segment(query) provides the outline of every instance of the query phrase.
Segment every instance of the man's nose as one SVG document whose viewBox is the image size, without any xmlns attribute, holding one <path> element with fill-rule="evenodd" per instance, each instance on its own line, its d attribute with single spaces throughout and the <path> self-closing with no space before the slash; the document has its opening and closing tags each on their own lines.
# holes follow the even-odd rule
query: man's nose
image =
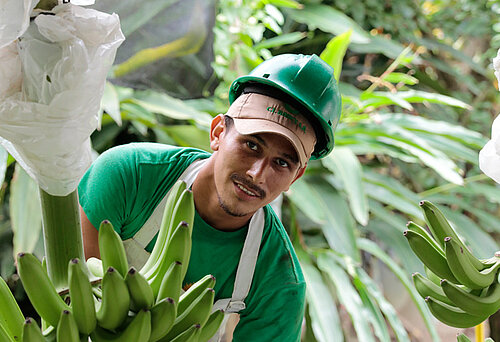
<svg viewBox="0 0 500 342">
<path fill-rule="evenodd" d="M 263 182 L 267 167 L 267 163 L 266 159 L 257 159 L 255 160 L 254 160 L 250 167 L 247 171 L 247 175 L 251 178 L 253 182 L 257 183 L 261 183 Z"/>
</svg>

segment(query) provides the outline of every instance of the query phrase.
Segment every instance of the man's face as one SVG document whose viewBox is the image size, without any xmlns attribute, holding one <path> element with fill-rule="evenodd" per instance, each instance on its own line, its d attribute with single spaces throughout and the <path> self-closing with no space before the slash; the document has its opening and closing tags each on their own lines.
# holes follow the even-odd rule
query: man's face
<svg viewBox="0 0 500 342">
<path fill-rule="evenodd" d="M 215 187 L 220 206 L 229 215 L 239 217 L 250 215 L 273 200 L 284 191 L 288 190 L 289 186 L 302 175 L 305 169 L 300 167 L 295 149 L 285 137 L 274 133 L 265 133 L 250 135 L 241 135 L 234 127 L 226 128 L 222 118 L 218 125 L 222 125 L 220 134 L 212 140 L 212 148 L 216 155 L 214 174 Z"/>
</svg>

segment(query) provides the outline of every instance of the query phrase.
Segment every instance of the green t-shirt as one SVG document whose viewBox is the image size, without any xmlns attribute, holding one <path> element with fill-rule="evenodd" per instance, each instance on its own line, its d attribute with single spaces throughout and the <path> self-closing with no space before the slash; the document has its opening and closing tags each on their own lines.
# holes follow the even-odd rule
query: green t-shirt
<svg viewBox="0 0 500 342">
<path fill-rule="evenodd" d="M 111 221 L 115 229 L 124 240 L 132 237 L 143 225 L 170 188 L 186 168 L 197 159 L 210 157 L 209 153 L 192 148 L 182 148 L 152 143 L 134 143 L 113 148 L 100 155 L 86 173 L 81 181 L 78 189 L 80 203 L 89 220 L 95 227 L 99 227 L 101 221 L 107 219 Z M 270 206 L 265 206 L 265 224 L 258 258 L 250 292 L 245 300 L 246 308 L 240 312 L 240 319 L 233 336 L 233 341 L 274 341 L 292 342 L 299 341 L 303 315 L 306 285 L 298 260 L 284 228 Z M 184 283 L 194 283 L 207 274 L 213 274 L 216 278 L 215 295 L 217 299 L 231 297 L 237 268 L 248 227 L 232 232 L 224 232 L 209 226 L 196 212 L 193 230 L 191 258 Z M 151 251 L 156 238 L 145 249 Z"/>
</svg>

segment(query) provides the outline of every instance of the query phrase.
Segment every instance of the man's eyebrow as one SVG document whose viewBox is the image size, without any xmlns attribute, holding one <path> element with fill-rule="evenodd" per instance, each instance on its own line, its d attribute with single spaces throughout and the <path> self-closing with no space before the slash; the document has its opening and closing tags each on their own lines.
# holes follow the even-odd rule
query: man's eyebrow
<svg viewBox="0 0 500 342">
<path fill-rule="evenodd" d="M 253 137 L 257 140 L 260 142 L 258 143 L 260 143 L 266 147 L 267 147 L 267 144 L 265 140 L 261 137 L 260 136 L 259 134 L 252 134 L 251 137 Z"/>
<path fill-rule="evenodd" d="M 282 153 L 282 157 L 283 156 L 291 161 L 292 163 L 297 164 L 298 164 L 299 161 L 296 155 L 291 155 L 287 153 Z"/>
</svg>

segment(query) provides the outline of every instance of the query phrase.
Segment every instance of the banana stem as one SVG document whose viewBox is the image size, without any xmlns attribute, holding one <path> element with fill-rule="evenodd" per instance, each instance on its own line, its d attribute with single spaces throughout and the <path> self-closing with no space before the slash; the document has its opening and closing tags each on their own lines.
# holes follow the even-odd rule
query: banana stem
<svg viewBox="0 0 500 342">
<path fill-rule="evenodd" d="M 42 210 L 42 219 L 44 238 L 44 243 L 47 262 L 47 268 L 49 276 L 53 282 L 56 289 L 61 290 L 67 287 L 68 283 L 68 262 L 73 258 L 78 258 L 84 260 L 82 236 L 77 192 L 76 190 L 66 196 L 57 196 L 51 195 L 40 188 L 40 194 Z"/>
<path fill-rule="evenodd" d="M 485 338 L 484 335 L 484 326 L 485 322 L 483 322 L 475 326 L 475 341 L 478 342 L 483 342 Z"/>
</svg>

